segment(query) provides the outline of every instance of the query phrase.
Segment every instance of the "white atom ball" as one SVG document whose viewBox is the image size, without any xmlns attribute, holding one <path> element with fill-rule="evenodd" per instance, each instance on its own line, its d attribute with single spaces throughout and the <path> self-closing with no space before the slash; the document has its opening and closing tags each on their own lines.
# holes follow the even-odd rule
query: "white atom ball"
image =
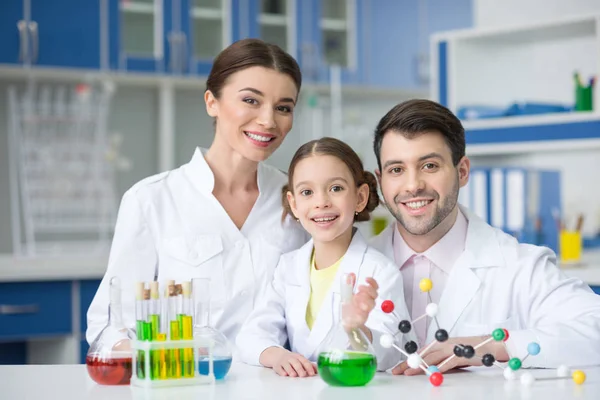
<svg viewBox="0 0 600 400">
<path fill-rule="evenodd" d="M 431 303 L 426 306 L 426 310 L 425 310 L 427 315 L 432 318 L 436 316 L 439 308 L 437 304 L 433 303 Z"/>
<path fill-rule="evenodd" d="M 521 375 L 520 380 L 521 384 L 525 386 L 530 386 L 534 383 L 535 379 L 535 378 L 530 372 L 526 372 Z"/>
<path fill-rule="evenodd" d="M 564 378 L 569 376 L 570 375 L 570 371 L 568 367 L 565 365 L 561 365 L 557 368 L 556 372 L 558 377 Z"/>
<path fill-rule="evenodd" d="M 506 380 L 514 380 L 516 379 L 516 375 L 513 370 L 509 368 L 505 368 L 503 374 Z"/>
<path fill-rule="evenodd" d="M 392 346 L 394 342 L 394 338 L 392 335 L 388 334 L 385 334 L 380 337 L 380 344 L 382 347 L 387 349 L 392 347 Z"/>
<path fill-rule="evenodd" d="M 416 369 L 419 368 L 420 365 L 422 361 L 421 357 L 416 353 L 414 353 L 408 356 L 407 362 L 410 368 Z"/>
</svg>

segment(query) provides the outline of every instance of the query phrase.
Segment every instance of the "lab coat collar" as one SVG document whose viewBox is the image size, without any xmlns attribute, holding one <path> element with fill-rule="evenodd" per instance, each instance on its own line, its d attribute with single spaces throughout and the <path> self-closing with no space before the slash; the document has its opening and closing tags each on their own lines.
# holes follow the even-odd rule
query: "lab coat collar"
<svg viewBox="0 0 600 400">
<path fill-rule="evenodd" d="M 476 215 L 463 206 L 459 205 L 460 209 L 468 220 L 467 237 L 466 236 L 465 250 L 458 260 L 472 268 L 499 267 L 505 267 L 507 263 L 502 251 L 497 235 L 496 229 L 488 224 Z"/>
<path fill-rule="evenodd" d="M 204 157 L 208 149 L 197 147 L 189 163 L 184 166 L 185 171 L 192 184 L 203 194 L 212 194 L 214 187 L 214 175 Z M 265 165 L 259 161 L 257 168 L 257 185 L 260 193 L 264 193 L 272 189 L 269 185 L 274 183 L 270 182 L 265 174 Z"/>
<path fill-rule="evenodd" d="M 349 247 L 343 257 L 329 292 L 324 299 L 320 310 L 311 330 L 305 329 L 309 332 L 307 344 L 310 352 L 315 356 L 327 334 L 336 323 L 339 317 L 339 309 L 341 301 L 341 296 L 340 283 L 345 273 L 355 273 L 357 278 L 357 283 L 360 276 L 360 268 L 367 250 L 367 242 L 359 231 L 353 227 L 353 237 Z M 302 266 L 296 270 L 297 283 L 307 289 L 303 290 L 300 310 L 304 313 L 301 315 L 296 315 L 295 318 L 301 318 L 305 320 L 305 314 L 310 294 L 310 259 L 313 248 L 313 241 L 312 239 L 298 251 L 297 265 Z"/>
</svg>

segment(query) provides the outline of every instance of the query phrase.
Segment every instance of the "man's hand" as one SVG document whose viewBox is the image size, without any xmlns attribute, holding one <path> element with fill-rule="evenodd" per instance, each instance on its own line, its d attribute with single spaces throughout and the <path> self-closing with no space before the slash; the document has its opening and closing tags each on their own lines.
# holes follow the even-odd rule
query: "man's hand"
<svg viewBox="0 0 600 400">
<path fill-rule="evenodd" d="M 364 326 L 369 316 L 370 312 L 374 309 L 378 295 L 378 283 L 372 278 L 366 278 L 367 285 L 363 285 L 359 286 L 357 293 L 354 294 L 351 302 L 343 306 L 342 312 L 344 325 L 348 328 L 359 328 L 370 334 L 370 331 Z M 349 274 L 349 282 L 353 287 L 357 277 L 353 274 Z"/>
<path fill-rule="evenodd" d="M 509 357 L 502 342 L 491 341 L 475 350 L 475 354 L 472 358 L 458 357 L 454 356 L 450 361 L 446 363 L 440 368 L 440 372 L 443 373 L 451 369 L 470 366 L 482 366 L 481 357 L 485 354 L 489 353 L 494 356 L 496 360 L 501 362 L 508 361 Z M 468 345 L 475 347 L 491 336 L 487 336 L 451 338 L 442 343 L 437 343 L 423 356 L 423 360 L 429 365 L 433 365 L 437 366 L 449 357 L 455 354 L 453 350 L 457 344 Z M 415 369 L 409 368 L 406 361 L 391 370 L 394 375 L 415 375 L 424 373 L 422 369 Z"/>
<path fill-rule="evenodd" d="M 299 377 L 313 376 L 317 374 L 316 366 L 300 354 L 294 353 L 282 348 L 276 347 L 269 347 L 262 352 L 260 356 L 260 363 L 266 367 L 270 367 L 278 374 L 282 376 Z"/>
</svg>

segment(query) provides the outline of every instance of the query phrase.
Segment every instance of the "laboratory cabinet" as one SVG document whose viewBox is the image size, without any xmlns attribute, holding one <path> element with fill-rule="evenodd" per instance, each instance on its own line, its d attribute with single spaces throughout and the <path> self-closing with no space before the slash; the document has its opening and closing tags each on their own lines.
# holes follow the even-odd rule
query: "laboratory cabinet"
<svg viewBox="0 0 600 400">
<path fill-rule="evenodd" d="M 435 31 L 472 26 L 472 0 L 458 0 L 450 7 L 441 0 L 422 2 L 403 0 L 197 0 L 100 0 L 92 3 L 74 0 L 5 0 L 0 7 L 0 64 L 70 68 L 98 69 L 135 73 L 155 73 L 163 75 L 205 76 L 209 73 L 214 57 L 224 48 L 236 40 L 249 37 L 257 37 L 279 45 L 295 57 L 300 64 L 305 82 L 326 84 L 331 82 L 332 65 L 340 66 L 340 83 L 392 88 L 419 88 L 427 84 L 429 72 L 428 34 Z"/>
<path fill-rule="evenodd" d="M 75 338 L 78 356 L 74 362 L 84 362 L 88 347 L 85 337 L 85 333 L 87 326 L 87 311 L 100 283 L 99 279 L 76 281 L 0 282 L 0 364 L 27 364 L 28 355 L 27 340 L 43 340 L 64 337 L 70 337 Z M 77 319 L 79 324 L 74 326 Z"/>
<path fill-rule="evenodd" d="M 86 68 L 96 69 L 100 67 L 100 55 L 101 51 L 100 42 L 100 8 L 97 2 L 90 2 L 78 0 L 58 0 L 54 1 L 40 0 L 2 0 L 0 9 L 0 63 L 27 66 Z"/>
</svg>

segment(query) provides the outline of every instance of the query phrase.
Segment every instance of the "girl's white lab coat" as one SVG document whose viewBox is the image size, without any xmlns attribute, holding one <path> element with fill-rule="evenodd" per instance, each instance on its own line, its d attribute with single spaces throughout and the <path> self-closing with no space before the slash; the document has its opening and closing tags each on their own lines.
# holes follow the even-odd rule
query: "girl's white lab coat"
<svg viewBox="0 0 600 400">
<path fill-rule="evenodd" d="M 548 248 L 519 243 L 511 236 L 489 225 L 465 208 L 460 209 L 468 220 L 468 227 L 465 250 L 451 270 L 440 301 L 437 318 L 441 327 L 447 330 L 451 337 L 490 335 L 495 328 L 506 328 L 509 332 L 509 339 L 506 343 L 510 357 L 526 357 L 528 343 L 538 342 L 542 351 L 536 356 L 529 356 L 523 366 L 544 367 L 556 367 L 560 365 L 587 365 L 600 364 L 600 296 L 593 293 L 589 287 L 579 279 L 567 277 L 557 266 L 555 254 Z M 371 240 L 371 244 L 393 260 L 394 256 L 392 239 L 395 223 Z M 436 327 L 431 323 L 428 333 L 427 342 L 433 342 Z"/>
<path fill-rule="evenodd" d="M 242 328 L 237 339 L 238 354 L 244 362 L 254 365 L 261 365 L 259 361 L 260 354 L 269 347 L 275 346 L 282 347 L 289 338 L 290 350 L 302 355 L 311 361 L 315 361 L 318 357 L 317 350 L 329 331 L 339 319 L 340 293 L 340 282 L 344 273 L 355 273 L 357 278 L 357 287 L 368 277 L 373 277 L 379 285 L 378 296 L 375 309 L 371 313 L 365 325 L 373 332 L 373 345 L 378 362 L 378 370 L 384 370 L 392 367 L 402 360 L 401 354 L 395 350 L 385 349 L 380 346 L 379 339 L 383 333 L 395 334 L 400 320 L 408 318 L 408 312 L 404 300 L 402 278 L 394 262 L 370 247 L 359 232 L 355 231 L 352 241 L 340 264 L 331 288 L 325 298 L 311 331 L 306 324 L 306 312 L 310 294 L 310 260 L 313 249 L 312 239 L 300 249 L 283 255 L 276 269 L 274 279 L 257 307 Z M 394 314 L 386 314 L 381 311 L 381 302 L 387 299 L 392 300 L 395 304 Z M 398 344 L 402 345 L 400 338 L 405 342 L 408 338 L 398 334 Z"/>
<path fill-rule="evenodd" d="M 300 225 L 290 218 L 282 225 L 281 189 L 288 179 L 278 169 L 259 163 L 257 176 L 260 195 L 240 231 L 213 195 L 214 177 L 199 148 L 190 162 L 177 169 L 144 179 L 127 191 L 122 198 L 106 274 L 88 311 L 88 328 L 86 334 L 88 342 L 93 341 L 107 321 L 109 282 L 113 275 L 121 278 L 124 323 L 130 327 L 135 328 L 134 282 L 158 280 L 161 284 L 170 279 L 178 282 L 198 277 L 211 279 L 211 322 L 233 342 L 240 327 L 252 310 L 257 296 L 261 295 L 273 277 L 273 273 L 281 254 L 298 248 L 310 238 Z"/>
</svg>

